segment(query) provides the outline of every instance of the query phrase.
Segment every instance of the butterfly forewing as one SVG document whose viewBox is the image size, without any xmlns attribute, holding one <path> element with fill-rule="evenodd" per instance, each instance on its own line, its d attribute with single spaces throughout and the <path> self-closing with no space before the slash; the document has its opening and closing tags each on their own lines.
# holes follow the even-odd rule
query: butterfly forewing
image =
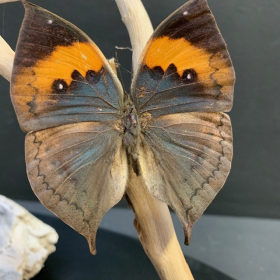
<svg viewBox="0 0 280 280">
<path fill-rule="evenodd" d="M 61 18 L 37 6 L 27 2 L 25 6 L 25 15 L 21 29 L 15 55 L 11 87 L 11 96 L 21 127 L 24 131 L 38 130 L 65 124 L 87 121 L 103 121 L 119 119 L 122 106 L 122 88 L 117 78 L 113 73 L 106 59 L 96 45 L 78 28 Z"/>
<path fill-rule="evenodd" d="M 233 92 L 233 88 L 235 76 L 230 57 L 223 39 L 217 26 L 214 18 L 207 4 L 206 0 L 191 0 L 175 12 L 162 23 L 156 30 L 147 44 L 139 64 L 132 86 L 132 93 L 133 99 L 139 114 L 148 111 L 154 116 L 164 115 L 174 113 L 198 111 L 206 111 L 211 112 L 228 111 L 232 108 Z"/>
<path fill-rule="evenodd" d="M 141 122 L 143 139 L 139 154 L 139 160 L 142 173 L 148 189 L 153 196 L 165 202 L 173 208 L 183 224 L 186 244 L 189 244 L 193 224 L 202 214 L 224 184 L 230 170 L 232 157 L 232 137 L 230 119 L 226 114 L 220 112 L 230 111 L 232 105 L 235 76 L 231 60 L 225 43 L 217 26 L 206 0 L 191 0 L 176 11 L 158 27 L 147 44 L 142 56 L 132 84 L 132 97 Z"/>
</svg>

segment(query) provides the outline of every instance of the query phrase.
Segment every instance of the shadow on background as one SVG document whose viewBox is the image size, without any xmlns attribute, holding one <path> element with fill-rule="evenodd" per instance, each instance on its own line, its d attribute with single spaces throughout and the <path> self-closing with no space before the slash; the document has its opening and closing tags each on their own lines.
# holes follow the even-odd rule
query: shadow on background
<svg viewBox="0 0 280 280">
<path fill-rule="evenodd" d="M 97 256 L 92 256 L 89 252 L 88 246 L 85 238 L 77 233 L 58 219 L 41 215 L 35 215 L 41 220 L 55 228 L 58 233 L 60 238 L 57 247 L 57 251 L 48 258 L 42 270 L 33 280 L 55 280 L 68 279 L 66 280 L 79 279 L 87 280 L 94 279 L 107 279 L 138 280 L 143 279 L 147 280 L 158 279 L 157 273 L 149 260 L 145 254 L 139 241 L 125 236 L 101 229 L 97 233 L 97 248 L 98 252 Z M 233 279 L 202 263 L 189 257 L 185 257 L 188 263 L 196 280 L 233 280 Z"/>
</svg>

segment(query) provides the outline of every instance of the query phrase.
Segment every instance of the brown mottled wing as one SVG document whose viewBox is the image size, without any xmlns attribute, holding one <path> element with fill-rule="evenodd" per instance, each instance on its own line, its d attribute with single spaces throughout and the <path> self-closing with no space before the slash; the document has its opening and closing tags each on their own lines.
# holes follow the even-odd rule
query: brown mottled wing
<svg viewBox="0 0 280 280">
<path fill-rule="evenodd" d="M 26 160 L 28 177 L 33 190 L 41 202 L 49 209 L 70 226 L 87 238 L 92 253 L 95 253 L 95 237 L 98 226 L 106 211 L 116 204 L 124 194 L 127 177 L 127 165 L 125 151 L 122 146 L 122 133 L 119 128 L 122 109 L 123 95 L 121 85 L 103 55 L 94 43 L 79 29 L 63 19 L 31 3 L 24 2 L 25 14 L 20 33 L 15 55 L 11 86 L 11 96 L 18 119 L 22 129 L 29 133 L 26 138 Z"/>
<path fill-rule="evenodd" d="M 85 122 L 77 124 L 70 124 L 35 132 L 29 133 L 26 138 L 26 160 L 28 177 L 33 190 L 41 202 L 45 206 L 71 227 L 86 237 L 90 246 L 91 253 L 96 254 L 95 243 L 96 233 L 101 220 L 106 212 L 117 203 L 123 196 L 125 189 L 127 177 L 127 166 L 126 153 L 122 146 L 122 139 L 119 134 L 110 123 Z"/>
<path fill-rule="evenodd" d="M 72 24 L 42 8 L 27 2 L 24 4 L 25 10 L 25 15 L 20 32 L 15 55 L 11 86 L 11 98 L 22 130 L 28 132 L 70 123 L 75 123 L 87 121 L 103 121 L 119 119 L 122 106 L 123 91 L 119 81 L 101 52 L 88 36 Z"/>
<path fill-rule="evenodd" d="M 207 4 L 207 0 L 191 0 L 176 11 L 163 22 L 155 31 L 148 43 L 144 51 L 134 78 L 131 90 L 134 103 L 140 116 L 143 112 L 148 112 L 156 117 L 162 115 L 185 112 L 201 111 L 214 112 L 224 112 L 231 110 L 233 98 L 233 90 L 235 79 L 235 75 L 231 60 L 225 43 L 217 26 L 214 18 Z"/>
<path fill-rule="evenodd" d="M 232 137 L 230 120 L 228 116 L 222 112 L 229 111 L 232 106 L 235 75 L 230 57 L 223 39 L 212 14 L 205 0 L 191 0 L 176 11 L 158 27 L 147 44 L 142 57 L 132 85 L 132 96 L 142 124 L 143 142 L 143 147 L 140 152 L 140 164 L 147 187 L 151 194 L 171 206 L 179 217 L 184 227 L 186 244 L 189 244 L 193 225 L 223 186 L 230 170 L 232 157 Z"/>
<path fill-rule="evenodd" d="M 203 213 L 207 207 L 212 201 L 224 184 L 228 175 L 231 165 L 233 148 L 232 145 L 232 135 L 230 119 L 225 113 L 189 113 L 171 114 L 164 116 L 153 118 L 149 125 L 149 128 L 143 131 L 144 135 L 143 146 L 140 151 L 140 164 L 146 185 L 151 194 L 160 200 L 165 202 L 175 211 L 181 222 L 184 228 L 185 234 L 185 243 L 189 244 L 191 236 L 191 231 L 194 223 Z"/>
</svg>

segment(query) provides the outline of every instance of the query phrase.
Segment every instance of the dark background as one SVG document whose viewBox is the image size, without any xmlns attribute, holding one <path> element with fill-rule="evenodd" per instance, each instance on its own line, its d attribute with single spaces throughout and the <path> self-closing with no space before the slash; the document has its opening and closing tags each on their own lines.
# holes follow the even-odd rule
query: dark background
<svg viewBox="0 0 280 280">
<path fill-rule="evenodd" d="M 276 218 L 280 218 L 280 172 L 279 168 L 280 134 L 280 99 L 279 95 L 280 53 L 280 0 L 227 0 L 208 0 L 209 4 L 215 16 L 222 33 L 227 43 L 236 71 L 237 79 L 233 109 L 230 113 L 233 125 L 234 139 L 234 157 L 232 170 L 226 184 L 215 200 L 207 210 L 207 214 L 231 215 Z M 88 34 L 99 47 L 108 59 L 115 56 L 115 46 L 130 47 L 128 34 L 124 25 L 121 20 L 117 7 L 113 0 L 81 0 L 77 1 L 63 0 L 33 0 L 33 2 L 63 17 L 76 25 Z M 28 183 L 25 171 L 24 150 L 24 135 L 19 128 L 9 95 L 9 83 L 0 76 L 0 193 L 13 199 L 22 200 L 37 200 Z M 15 49 L 18 34 L 23 15 L 23 6 L 18 2 L 0 5 L 0 31 L 4 39 Z M 155 27 L 172 12 L 187 1 L 183 0 L 142 0 L 148 12 Z M 127 70 L 131 70 L 131 52 L 127 50 L 117 50 L 120 64 Z M 123 70 L 126 88 L 129 89 L 130 74 Z M 121 207 L 126 205 L 123 200 L 119 205 Z"/>
</svg>

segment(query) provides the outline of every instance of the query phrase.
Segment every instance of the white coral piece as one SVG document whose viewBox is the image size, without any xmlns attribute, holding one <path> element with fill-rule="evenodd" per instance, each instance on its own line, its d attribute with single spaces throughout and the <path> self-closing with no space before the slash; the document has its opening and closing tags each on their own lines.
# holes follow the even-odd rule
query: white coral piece
<svg viewBox="0 0 280 280">
<path fill-rule="evenodd" d="M 31 214 L 25 209 L 11 200 L 1 195 L 0 196 L 0 280 L 26 280 L 31 278 L 39 272 L 43 266 L 48 256 L 56 250 L 55 245 L 58 240 L 58 235 L 55 230 L 38 219 Z"/>
</svg>

